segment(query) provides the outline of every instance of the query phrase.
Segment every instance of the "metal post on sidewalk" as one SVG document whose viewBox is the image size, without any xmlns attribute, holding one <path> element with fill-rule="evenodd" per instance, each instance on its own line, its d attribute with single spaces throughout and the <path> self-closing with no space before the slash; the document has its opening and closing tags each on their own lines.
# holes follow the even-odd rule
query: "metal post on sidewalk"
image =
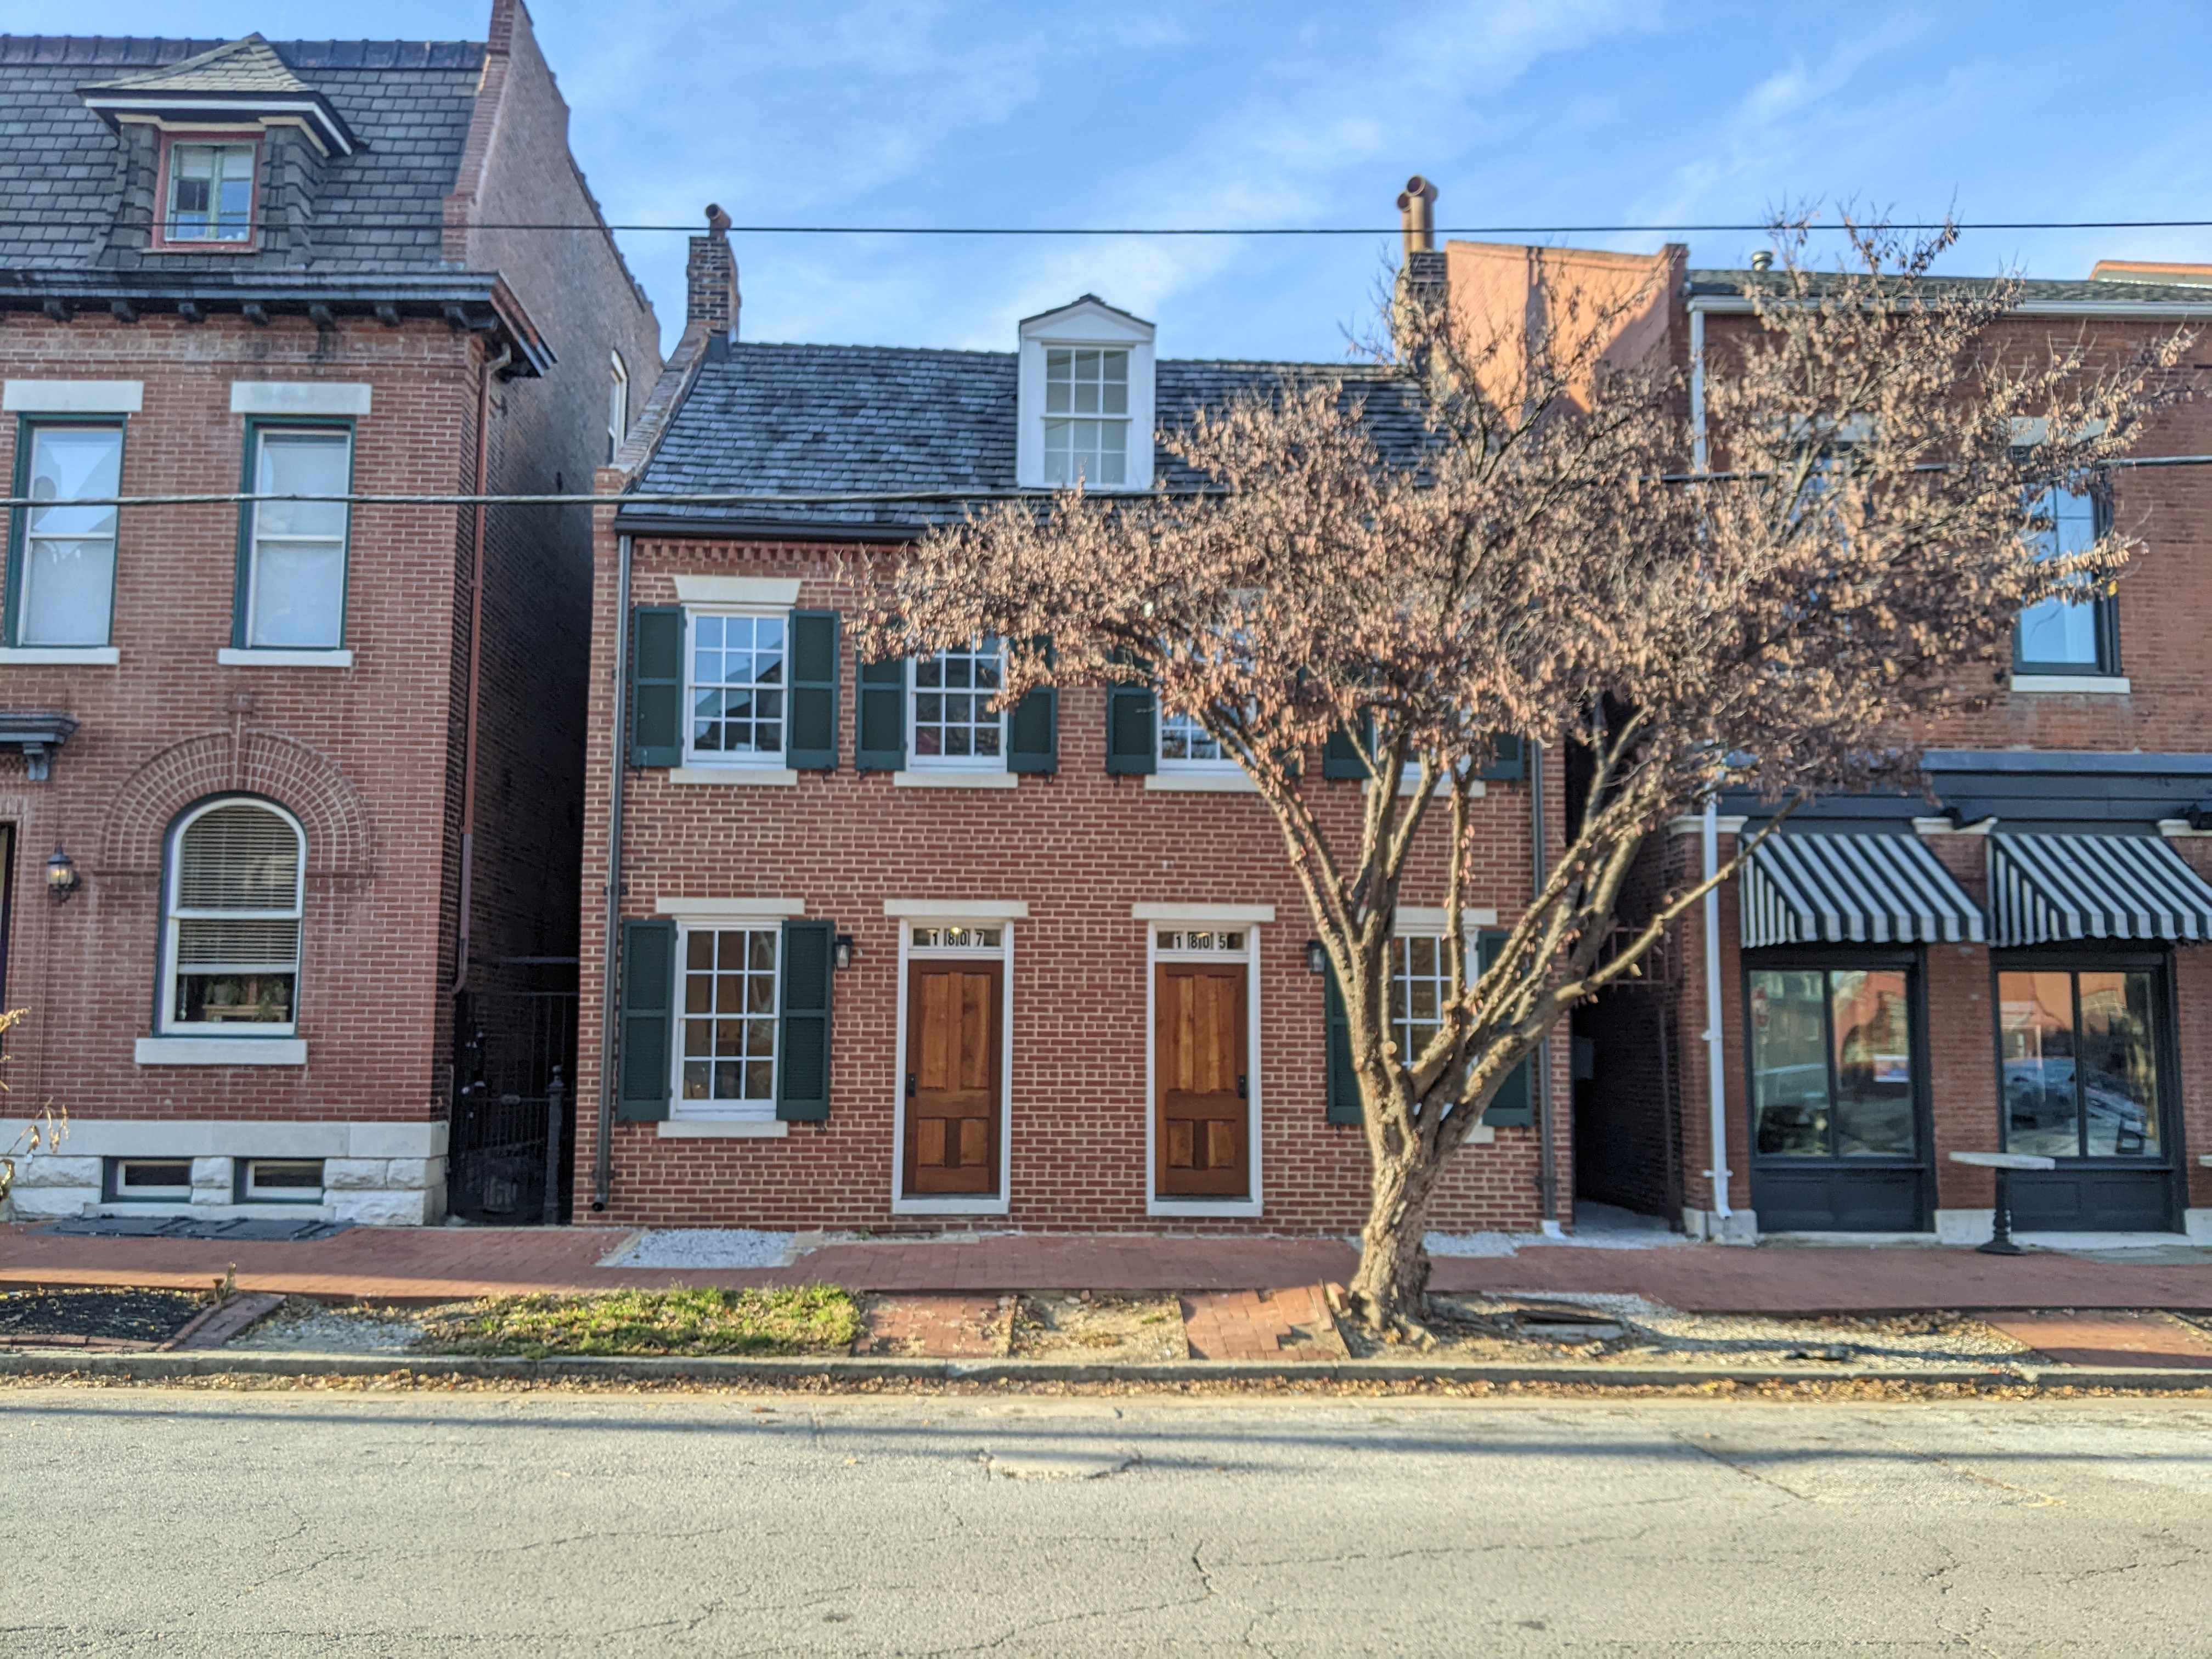
<svg viewBox="0 0 2212 1659">
<path fill-rule="evenodd" d="M 548 1226 L 560 1222 L 560 1170 L 562 1139 L 562 1114 L 565 1090 L 560 1066 L 554 1066 L 547 1091 L 547 1110 L 548 1119 L 542 1221 Z"/>
</svg>

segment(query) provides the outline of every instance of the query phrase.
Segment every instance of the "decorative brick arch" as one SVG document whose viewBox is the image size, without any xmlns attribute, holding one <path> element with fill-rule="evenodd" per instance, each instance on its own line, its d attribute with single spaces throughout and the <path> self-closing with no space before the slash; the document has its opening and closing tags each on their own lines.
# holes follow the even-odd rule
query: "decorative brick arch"
<svg viewBox="0 0 2212 1659">
<path fill-rule="evenodd" d="M 264 796 L 290 810 L 303 823 L 307 839 L 308 878 L 367 878 L 374 873 L 374 830 L 365 801 L 336 763 L 307 745 L 270 732 L 247 732 L 237 741 L 229 732 L 216 732 L 185 739 L 155 754 L 125 781 L 109 804 L 102 846 L 102 872 L 120 875 L 156 875 L 162 866 L 165 837 L 178 815 L 194 803 L 216 794 L 234 793 Z"/>
</svg>

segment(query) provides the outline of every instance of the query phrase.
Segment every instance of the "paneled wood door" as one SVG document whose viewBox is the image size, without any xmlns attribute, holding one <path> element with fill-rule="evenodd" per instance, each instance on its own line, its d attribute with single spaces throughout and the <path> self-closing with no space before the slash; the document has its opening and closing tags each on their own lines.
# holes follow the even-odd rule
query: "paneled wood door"
<svg viewBox="0 0 2212 1659">
<path fill-rule="evenodd" d="M 908 1196 L 995 1194 L 998 1188 L 1003 963 L 928 960 L 909 963 L 905 1108 L 904 1190 Z"/>
<path fill-rule="evenodd" d="M 1246 1053 L 1246 963 L 1165 963 L 1157 965 L 1155 990 L 1156 1193 L 1160 1197 L 1244 1197 L 1249 1193 L 1249 1076 Z"/>
</svg>

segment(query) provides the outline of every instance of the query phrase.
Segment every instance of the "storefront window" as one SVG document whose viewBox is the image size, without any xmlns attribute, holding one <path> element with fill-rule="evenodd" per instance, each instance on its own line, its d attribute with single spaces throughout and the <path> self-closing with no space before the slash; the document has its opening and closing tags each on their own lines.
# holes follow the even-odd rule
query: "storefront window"
<svg viewBox="0 0 2212 1659">
<path fill-rule="evenodd" d="M 1999 987 L 2002 1092 L 2005 1103 L 2006 1150 L 2047 1157 L 2154 1157 L 2160 1152 L 2154 975 L 2149 971 L 2055 970 L 2000 972 Z"/>
<path fill-rule="evenodd" d="M 1753 969 L 1750 974 L 1750 1040 L 1755 1150 L 1764 1157 L 1911 1158 L 1916 1151 L 1911 1018 L 1906 971 L 1899 969 Z"/>
</svg>

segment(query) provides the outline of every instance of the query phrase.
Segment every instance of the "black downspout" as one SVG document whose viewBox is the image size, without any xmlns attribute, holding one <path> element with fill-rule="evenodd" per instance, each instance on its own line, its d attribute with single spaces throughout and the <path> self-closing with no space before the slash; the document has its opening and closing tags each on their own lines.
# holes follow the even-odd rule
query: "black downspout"
<svg viewBox="0 0 2212 1659">
<path fill-rule="evenodd" d="M 632 569 L 632 538 L 619 534 L 617 625 L 613 671 L 615 690 L 611 755 L 608 857 L 606 866 L 600 1060 L 592 1210 L 603 1212 L 610 1201 L 612 1174 L 611 1133 L 614 1120 L 617 1029 L 619 1005 L 621 868 L 629 722 L 627 669 Z"/>
</svg>

